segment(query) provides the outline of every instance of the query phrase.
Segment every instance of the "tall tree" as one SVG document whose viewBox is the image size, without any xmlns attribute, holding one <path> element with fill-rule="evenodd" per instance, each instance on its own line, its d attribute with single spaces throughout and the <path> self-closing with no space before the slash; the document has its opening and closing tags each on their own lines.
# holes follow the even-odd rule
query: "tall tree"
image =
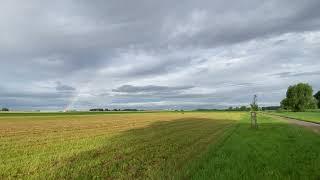
<svg viewBox="0 0 320 180">
<path fill-rule="evenodd" d="M 320 91 L 318 91 L 314 96 L 317 101 L 318 108 L 320 108 Z"/>
<path fill-rule="evenodd" d="M 314 97 L 313 96 L 313 90 L 311 86 L 309 84 L 305 83 L 301 83 L 291 86 L 289 86 L 286 95 L 286 97 L 281 103 L 282 108 L 287 109 L 289 109 L 296 112 L 300 111 L 304 111 L 307 109 L 312 109 L 316 108 L 316 102 Z"/>
</svg>

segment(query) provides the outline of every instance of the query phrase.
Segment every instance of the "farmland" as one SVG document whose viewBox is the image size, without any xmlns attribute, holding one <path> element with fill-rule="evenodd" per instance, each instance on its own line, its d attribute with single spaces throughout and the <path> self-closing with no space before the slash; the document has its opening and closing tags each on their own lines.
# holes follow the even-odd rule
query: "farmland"
<svg viewBox="0 0 320 180">
<path fill-rule="evenodd" d="M 164 179 L 219 179 L 260 178 L 264 179 L 273 178 L 281 179 L 286 178 L 296 179 L 301 178 L 315 179 L 320 177 L 320 142 L 319 135 L 301 127 L 291 125 L 264 115 L 259 115 L 259 129 L 249 129 L 249 118 L 246 112 L 151 112 L 149 113 L 107 113 L 99 114 L 95 113 L 77 114 L 39 114 L 35 115 L 17 114 L 0 114 L 0 179 L 9 178 L 30 178 L 69 179 L 78 178 L 143 179 L 147 178 Z"/>
</svg>

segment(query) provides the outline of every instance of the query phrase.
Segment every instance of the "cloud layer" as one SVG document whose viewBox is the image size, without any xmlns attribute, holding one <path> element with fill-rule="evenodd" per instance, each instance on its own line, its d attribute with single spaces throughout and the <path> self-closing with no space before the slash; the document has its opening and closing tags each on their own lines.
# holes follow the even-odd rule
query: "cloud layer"
<svg viewBox="0 0 320 180">
<path fill-rule="evenodd" d="M 159 109 L 178 108 L 218 108 L 233 105 L 247 105 L 254 94 L 258 94 L 260 105 L 277 105 L 283 96 L 288 85 L 299 82 L 309 82 L 316 91 L 320 89 L 319 77 L 320 57 L 320 2 L 316 0 L 301 1 L 295 0 L 279 1 L 275 0 L 260 2 L 248 0 L 240 2 L 229 1 L 201 1 L 189 0 L 182 2 L 144 0 L 140 1 L 109 0 L 105 1 L 45 1 L 31 0 L 27 2 L 12 0 L 4 0 L 0 8 L 0 81 L 0 105 L 19 110 L 42 109 L 50 110 L 73 109 L 85 109 L 93 107 Z"/>
</svg>

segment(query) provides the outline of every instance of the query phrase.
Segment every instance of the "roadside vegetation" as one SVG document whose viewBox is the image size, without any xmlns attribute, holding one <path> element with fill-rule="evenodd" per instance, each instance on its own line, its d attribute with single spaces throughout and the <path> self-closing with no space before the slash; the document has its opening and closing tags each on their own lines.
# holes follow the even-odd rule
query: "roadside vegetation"
<svg viewBox="0 0 320 180">
<path fill-rule="evenodd" d="M 286 110 L 290 110 L 296 112 L 302 112 L 307 110 L 308 109 L 317 109 L 318 100 L 317 99 L 319 92 L 315 95 L 313 97 L 313 89 L 309 84 L 305 83 L 301 83 L 291 86 L 289 86 L 286 94 L 286 98 L 281 101 L 281 107 Z"/>
<path fill-rule="evenodd" d="M 295 119 L 307 121 L 312 122 L 320 123 L 320 111 L 318 112 L 292 112 L 282 111 L 278 111 L 276 112 L 272 112 L 272 114 L 279 115 L 284 117 L 295 118 Z"/>
</svg>

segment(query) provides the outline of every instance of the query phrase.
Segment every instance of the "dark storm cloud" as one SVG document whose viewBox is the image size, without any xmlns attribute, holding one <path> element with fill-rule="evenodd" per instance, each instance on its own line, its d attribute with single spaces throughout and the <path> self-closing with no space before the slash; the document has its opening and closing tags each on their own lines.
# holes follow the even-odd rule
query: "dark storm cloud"
<svg viewBox="0 0 320 180">
<path fill-rule="evenodd" d="M 150 107 L 171 107 L 177 103 L 181 107 L 212 107 L 211 103 L 222 106 L 239 102 L 248 102 L 252 93 L 260 93 L 264 102 L 271 103 L 278 102 L 282 92 L 273 96 L 268 93 L 285 89 L 287 85 L 301 81 L 307 81 L 319 89 L 319 66 L 320 10 L 320 0 L 282 0 L 259 1 L 245 0 L 240 2 L 231 0 L 223 1 L 207 0 L 203 1 L 187 0 L 182 2 L 145 0 L 137 1 L 118 0 L 76 1 L 69 0 L 47 1 L 33 0 L 27 1 L 3 0 L 0 7 L 0 79 L 2 83 L 0 90 L 0 104 L 9 104 L 13 107 L 26 109 L 35 107 L 52 108 L 71 107 L 80 108 L 97 105 L 107 105 L 114 102 L 114 106 L 122 106 L 131 101 L 131 106 Z M 229 98 L 228 93 L 236 93 L 237 97 Z"/>
</svg>

